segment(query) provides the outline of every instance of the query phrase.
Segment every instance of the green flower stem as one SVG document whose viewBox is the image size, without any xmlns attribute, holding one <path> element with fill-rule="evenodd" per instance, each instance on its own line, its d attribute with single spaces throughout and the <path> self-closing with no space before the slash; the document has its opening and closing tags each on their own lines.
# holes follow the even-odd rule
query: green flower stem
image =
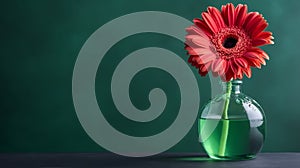
<svg viewBox="0 0 300 168">
<path fill-rule="evenodd" d="M 230 101 L 230 98 L 232 90 L 232 85 L 231 81 L 228 81 L 226 87 L 226 94 L 225 105 L 221 120 L 222 121 L 223 121 L 222 133 L 221 136 L 219 150 L 219 156 L 225 156 L 225 152 L 226 146 L 228 135 L 229 128 L 228 113 L 228 109 Z"/>
</svg>

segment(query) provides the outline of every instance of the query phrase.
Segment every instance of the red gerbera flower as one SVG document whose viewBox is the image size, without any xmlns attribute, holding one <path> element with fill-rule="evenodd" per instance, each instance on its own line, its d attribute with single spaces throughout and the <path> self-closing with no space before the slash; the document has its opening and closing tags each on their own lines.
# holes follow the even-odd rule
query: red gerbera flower
<svg viewBox="0 0 300 168">
<path fill-rule="evenodd" d="M 270 59 L 264 51 L 256 47 L 273 43 L 272 32 L 264 31 L 268 24 L 261 14 L 257 12 L 247 12 L 247 6 L 239 4 L 236 9 L 232 3 L 222 6 L 221 12 L 216 8 L 212 7 L 208 7 L 207 11 L 202 13 L 202 20 L 198 18 L 194 19 L 194 24 L 186 29 L 187 33 L 186 38 L 186 46 L 185 48 L 190 56 L 189 61 L 192 65 L 198 68 L 201 76 L 205 76 L 211 70 L 214 76 L 220 76 L 225 81 L 229 81 L 232 79 L 242 79 L 244 73 L 249 79 L 251 76 L 251 67 L 261 68 L 261 64 L 266 65 L 265 59 Z"/>
</svg>

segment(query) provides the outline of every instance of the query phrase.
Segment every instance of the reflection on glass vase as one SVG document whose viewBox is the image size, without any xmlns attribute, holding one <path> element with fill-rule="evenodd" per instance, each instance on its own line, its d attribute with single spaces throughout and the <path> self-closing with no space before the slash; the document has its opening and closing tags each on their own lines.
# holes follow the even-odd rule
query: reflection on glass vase
<svg viewBox="0 0 300 168">
<path fill-rule="evenodd" d="M 262 108 L 256 101 L 241 92 L 241 88 L 242 80 L 234 80 L 227 82 L 223 82 L 223 91 L 224 93 L 212 99 L 204 108 L 200 116 L 198 123 L 199 139 L 207 153 L 211 158 L 221 160 L 239 160 L 255 158 L 256 154 L 259 153 L 263 145 L 265 137 L 265 116 Z"/>
</svg>

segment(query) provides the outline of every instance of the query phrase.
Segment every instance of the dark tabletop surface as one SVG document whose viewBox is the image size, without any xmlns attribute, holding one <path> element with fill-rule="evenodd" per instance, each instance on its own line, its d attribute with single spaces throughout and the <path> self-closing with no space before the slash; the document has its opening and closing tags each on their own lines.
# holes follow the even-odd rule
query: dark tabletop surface
<svg viewBox="0 0 300 168">
<path fill-rule="evenodd" d="M 105 168 L 133 168 L 137 167 L 142 168 L 192 168 L 300 168 L 300 153 L 262 153 L 258 155 L 256 159 L 243 161 L 213 161 L 203 154 L 179 153 L 167 153 L 145 158 L 131 158 L 117 155 L 110 153 L 42 153 L 44 154 L 36 153 L 30 153 L 26 154 L 0 154 L 0 168 L 19 167 L 28 167 L 32 168 L 36 167 L 49 168 L 62 168 L 81 167 L 86 168 L 90 167 Z"/>
</svg>

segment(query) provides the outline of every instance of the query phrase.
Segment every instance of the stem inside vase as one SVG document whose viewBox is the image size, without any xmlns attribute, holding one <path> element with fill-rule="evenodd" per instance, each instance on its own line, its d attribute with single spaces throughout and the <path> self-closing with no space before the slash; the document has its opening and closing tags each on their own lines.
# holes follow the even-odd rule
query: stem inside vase
<svg viewBox="0 0 300 168">
<path fill-rule="evenodd" d="M 230 98 L 232 90 L 232 82 L 230 81 L 226 83 L 226 88 L 224 109 L 223 111 L 221 120 L 223 124 L 221 137 L 220 141 L 219 154 L 221 156 L 225 156 L 226 145 L 228 136 L 229 126 L 228 113 L 228 109 L 230 101 Z"/>
</svg>

